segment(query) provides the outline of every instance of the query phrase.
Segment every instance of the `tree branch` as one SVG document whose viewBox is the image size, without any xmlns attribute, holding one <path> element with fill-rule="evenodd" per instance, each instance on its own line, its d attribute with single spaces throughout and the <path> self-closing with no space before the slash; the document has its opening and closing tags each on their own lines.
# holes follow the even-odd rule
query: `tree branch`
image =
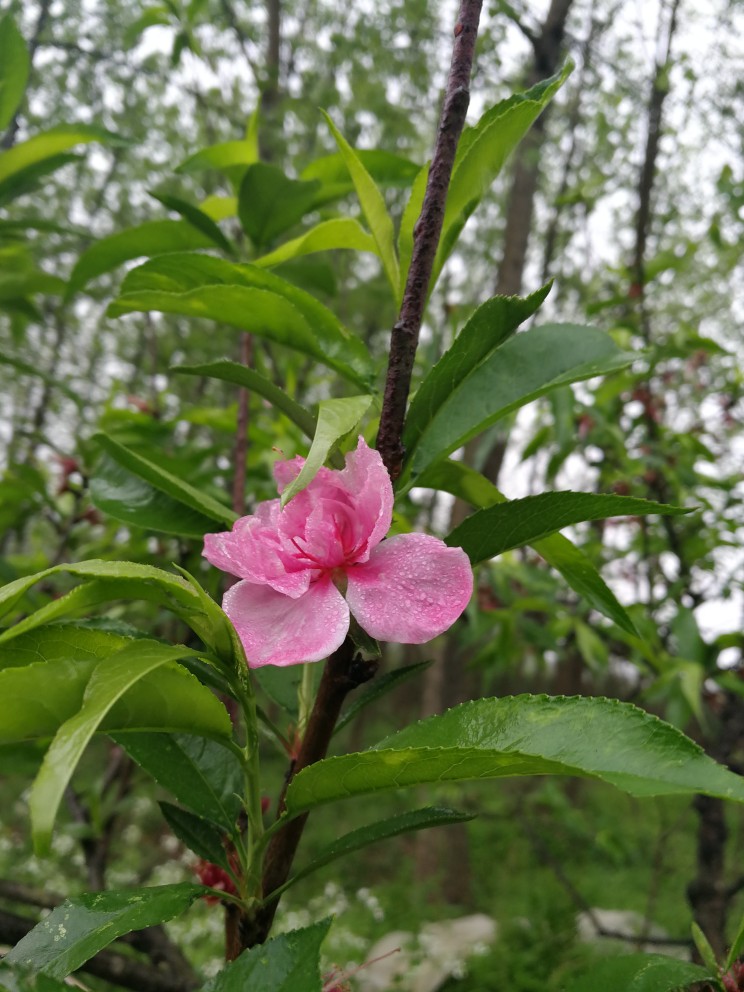
<svg viewBox="0 0 744 992">
<path fill-rule="evenodd" d="M 284 799 L 289 783 L 298 772 L 325 757 L 343 704 L 350 691 L 372 678 L 376 671 L 377 661 L 368 662 L 361 659 L 351 638 L 347 637 L 343 644 L 327 661 L 299 753 L 288 770 L 283 791 L 278 804 L 278 816 L 284 811 Z M 293 820 L 275 835 L 269 844 L 264 864 L 263 887 L 264 897 L 269 896 L 287 880 L 307 819 L 306 814 Z M 245 919 L 240 922 L 240 944 L 244 948 L 263 942 L 268 935 L 278 904 L 277 899 L 264 905 L 253 920 Z"/>
<path fill-rule="evenodd" d="M 392 329 L 389 361 L 377 447 L 392 479 L 399 477 L 405 452 L 402 443 L 402 434 L 413 367 L 434 262 L 442 229 L 446 200 L 458 142 L 464 125 L 470 98 L 469 86 L 481 9 L 482 0 L 460 0 L 459 16 L 454 30 L 455 36 L 452 59 L 438 131 L 421 212 L 415 228 L 412 257 L 398 319 Z"/>
</svg>

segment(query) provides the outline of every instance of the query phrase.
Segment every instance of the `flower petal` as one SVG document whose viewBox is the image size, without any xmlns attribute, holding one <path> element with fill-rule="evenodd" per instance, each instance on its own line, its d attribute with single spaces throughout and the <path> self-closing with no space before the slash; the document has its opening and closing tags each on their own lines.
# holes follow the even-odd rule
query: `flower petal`
<svg viewBox="0 0 744 992">
<path fill-rule="evenodd" d="M 234 525 L 232 531 L 205 535 L 203 555 L 212 564 L 224 571 L 257 584 L 267 583 L 279 592 L 296 598 L 304 594 L 310 585 L 312 573 L 308 571 L 308 563 L 295 561 L 296 550 L 293 546 L 285 547 L 279 536 L 277 522 L 280 511 L 279 499 L 259 504 L 255 514 L 240 518 Z"/>
<path fill-rule="evenodd" d="M 360 435 L 357 448 L 346 456 L 346 467 L 338 475 L 338 481 L 348 491 L 366 539 L 364 546 L 356 558 L 357 561 L 367 561 L 372 550 L 384 538 L 391 526 L 394 497 L 391 480 L 379 454 L 376 450 L 370 448 Z"/>
<path fill-rule="evenodd" d="M 447 547 L 440 539 L 420 534 L 405 534 L 388 539 L 373 550 L 368 562 L 352 566 L 346 570 L 348 581 L 346 597 L 352 613 L 364 629 L 375 638 L 403 643 L 423 643 L 447 630 L 462 613 L 472 595 L 473 579 L 469 560 L 463 549 Z"/>
<path fill-rule="evenodd" d="M 324 578 L 314 582 L 303 596 L 294 599 L 278 592 L 268 586 L 254 584 L 247 581 L 239 582 L 227 591 L 223 599 L 223 608 L 232 622 L 243 644 L 250 667 L 259 667 L 267 664 L 285 666 L 324 659 L 341 645 L 349 628 L 349 610 L 343 598 L 330 579 Z"/>
</svg>

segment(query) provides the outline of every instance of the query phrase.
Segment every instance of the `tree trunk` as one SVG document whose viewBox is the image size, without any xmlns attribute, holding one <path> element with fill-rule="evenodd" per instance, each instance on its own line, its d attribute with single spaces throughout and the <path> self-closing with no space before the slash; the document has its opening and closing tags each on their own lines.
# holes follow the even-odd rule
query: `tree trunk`
<svg viewBox="0 0 744 992">
<path fill-rule="evenodd" d="M 521 290 L 540 172 L 539 167 L 540 152 L 545 139 L 546 110 L 536 121 L 516 152 L 514 163 L 512 183 L 508 201 L 503 252 L 496 279 L 496 294 L 501 295 L 518 295 Z M 526 80 L 528 88 L 555 73 L 562 55 L 566 23 L 573 0 L 552 0 L 546 19 L 538 35 L 529 35 L 535 55 Z"/>
</svg>

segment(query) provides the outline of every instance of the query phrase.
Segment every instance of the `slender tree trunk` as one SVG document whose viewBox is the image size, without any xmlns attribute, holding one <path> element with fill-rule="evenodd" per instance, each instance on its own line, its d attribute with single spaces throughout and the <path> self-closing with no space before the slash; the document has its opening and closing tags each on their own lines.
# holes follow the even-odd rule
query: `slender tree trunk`
<svg viewBox="0 0 744 992">
<path fill-rule="evenodd" d="M 501 295 L 518 295 L 521 291 L 540 173 L 539 162 L 540 152 L 545 140 L 545 123 L 547 110 L 536 121 L 517 150 L 514 161 L 512 184 L 508 200 L 503 252 L 496 279 L 496 294 Z M 566 23 L 573 0 L 552 0 L 548 13 L 538 35 L 528 34 L 533 47 L 534 57 L 527 76 L 528 87 L 554 74 L 562 56 Z"/>
<path fill-rule="evenodd" d="M 281 95 L 282 0 L 267 0 L 267 26 L 266 53 L 264 71 L 264 81 L 261 88 L 260 111 L 262 126 L 259 131 L 262 160 L 269 161 L 275 157 L 279 146 L 278 133 L 279 128 L 278 113 Z"/>
</svg>

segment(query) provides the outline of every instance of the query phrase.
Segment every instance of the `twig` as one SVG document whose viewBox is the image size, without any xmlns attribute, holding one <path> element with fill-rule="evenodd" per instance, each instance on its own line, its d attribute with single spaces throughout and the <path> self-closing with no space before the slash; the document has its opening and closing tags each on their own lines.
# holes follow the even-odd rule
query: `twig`
<svg viewBox="0 0 744 992">
<path fill-rule="evenodd" d="M 241 386 L 238 393 L 238 409 L 236 435 L 234 450 L 234 468 L 232 498 L 232 509 L 241 516 L 245 510 L 245 487 L 248 444 L 248 435 L 250 412 L 250 392 Z M 240 355 L 241 364 L 247 367 L 251 367 L 252 353 L 252 336 L 245 331 L 241 336 Z"/>
<path fill-rule="evenodd" d="M 392 479 L 399 477 L 405 452 L 401 440 L 414 361 L 434 262 L 442 229 L 446 200 L 458 142 L 464 125 L 470 98 L 469 86 L 481 9 L 482 0 L 460 0 L 458 20 L 454 30 L 455 36 L 452 59 L 436 142 L 421 213 L 414 229 L 414 242 L 411 262 L 398 318 L 392 330 L 387 377 L 377 447 Z"/>
<path fill-rule="evenodd" d="M 359 660 L 354 643 L 348 637 L 343 644 L 327 661 L 299 753 L 287 772 L 284 788 L 278 804 L 278 816 L 283 812 L 286 790 L 293 777 L 303 769 L 325 757 L 343 704 L 349 692 L 370 679 L 376 671 L 376 663 Z M 269 896 L 287 880 L 295 854 L 307 820 L 307 814 L 293 820 L 273 837 L 268 846 L 264 866 L 263 887 L 264 897 Z M 264 905 L 253 920 L 245 920 L 242 925 L 241 942 L 243 947 L 252 946 L 266 939 L 278 905 L 278 899 Z"/>
</svg>

